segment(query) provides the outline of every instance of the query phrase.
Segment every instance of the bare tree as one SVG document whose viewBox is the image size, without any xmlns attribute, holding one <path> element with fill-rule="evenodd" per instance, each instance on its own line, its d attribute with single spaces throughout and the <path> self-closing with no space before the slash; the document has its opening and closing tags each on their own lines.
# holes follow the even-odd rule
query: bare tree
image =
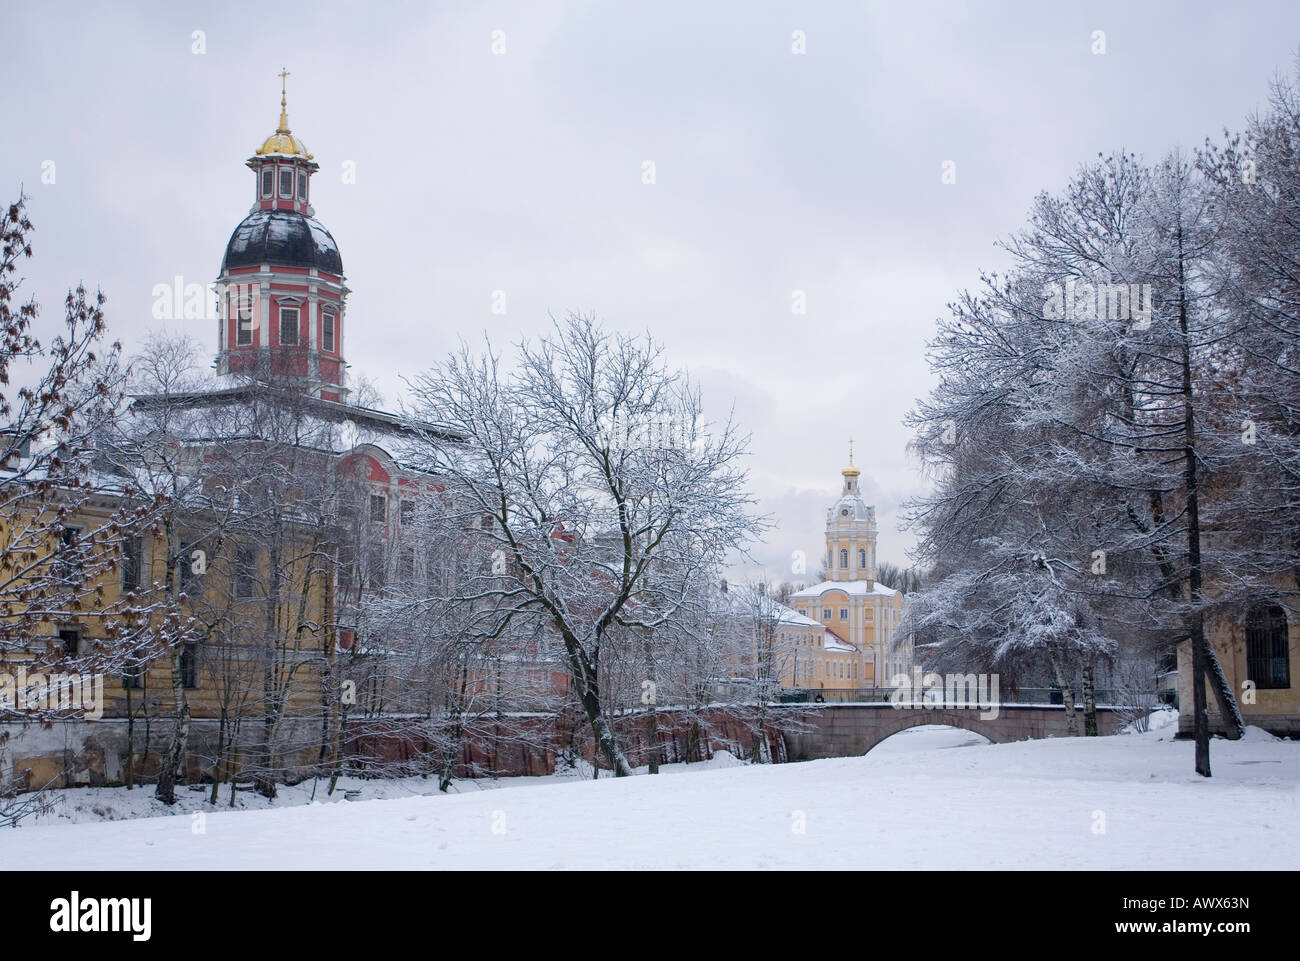
<svg viewBox="0 0 1300 961">
<path fill-rule="evenodd" d="M 607 636 L 617 628 L 655 630 L 668 623 L 681 608 L 694 574 L 748 541 L 759 529 L 739 463 L 748 442 L 729 421 L 712 432 L 702 419 L 700 395 L 681 374 L 664 367 L 661 349 L 651 339 L 608 333 L 589 318 L 572 316 L 541 341 L 519 345 L 516 369 L 507 375 L 492 352 L 474 358 L 466 347 L 413 382 L 413 412 L 420 421 L 445 426 L 465 440 L 452 445 L 430 432 L 410 455 L 425 469 L 446 478 L 454 509 L 467 522 L 492 518 L 486 531 L 505 573 L 474 579 L 461 589 L 464 600 L 499 599 L 508 617 L 541 616 L 561 640 L 572 687 L 610 768 L 620 777 L 633 771 L 616 740 L 599 678 Z"/>
</svg>

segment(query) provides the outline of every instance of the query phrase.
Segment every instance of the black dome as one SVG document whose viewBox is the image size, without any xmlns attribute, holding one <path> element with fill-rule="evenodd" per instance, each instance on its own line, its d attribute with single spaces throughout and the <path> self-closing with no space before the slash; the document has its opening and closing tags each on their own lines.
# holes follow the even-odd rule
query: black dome
<svg viewBox="0 0 1300 961">
<path fill-rule="evenodd" d="M 312 268 L 341 275 L 343 271 L 338 247 L 330 233 L 317 221 L 293 210 L 257 210 L 244 219 L 232 234 L 225 253 L 222 270 L 265 264 Z"/>
</svg>

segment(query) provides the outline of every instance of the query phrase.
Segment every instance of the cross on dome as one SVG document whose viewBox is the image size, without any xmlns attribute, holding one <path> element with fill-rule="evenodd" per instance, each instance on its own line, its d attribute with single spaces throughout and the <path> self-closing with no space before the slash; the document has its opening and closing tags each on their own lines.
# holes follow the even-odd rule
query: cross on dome
<svg viewBox="0 0 1300 961">
<path fill-rule="evenodd" d="M 313 156 L 301 140 L 293 136 L 289 128 L 287 118 L 287 96 L 286 79 L 289 73 L 285 67 L 277 74 L 282 82 L 282 94 L 279 124 L 275 132 L 265 140 L 262 146 L 255 151 L 255 156 L 274 155 L 296 157 L 312 160 Z"/>
<path fill-rule="evenodd" d="M 853 447 L 854 441 L 850 437 L 849 444 L 849 466 L 841 472 L 846 479 L 845 486 L 845 492 L 854 490 L 855 485 L 850 479 L 860 475 L 860 471 L 854 467 L 853 460 Z"/>
</svg>

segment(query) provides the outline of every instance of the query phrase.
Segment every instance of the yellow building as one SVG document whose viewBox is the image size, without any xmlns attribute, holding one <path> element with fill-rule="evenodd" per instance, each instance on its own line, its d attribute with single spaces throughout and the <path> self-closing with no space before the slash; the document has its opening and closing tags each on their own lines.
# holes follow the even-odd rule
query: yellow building
<svg viewBox="0 0 1300 961">
<path fill-rule="evenodd" d="M 912 655 L 910 640 L 895 650 L 894 635 L 904 613 L 902 594 L 875 581 L 877 531 L 874 507 L 862 501 L 859 485 L 860 471 L 853 467 L 850 453 L 850 466 L 842 471 L 843 488 L 839 499 L 828 509 L 826 527 L 826 580 L 791 595 L 789 602 L 796 615 L 818 623 L 825 634 L 823 650 L 834 655 L 824 663 L 806 662 L 794 686 L 831 690 L 856 690 L 891 687 L 894 677 L 911 675 Z"/>
<path fill-rule="evenodd" d="M 1236 695 L 1245 724 L 1263 728 L 1276 736 L 1300 737 L 1300 683 L 1297 679 L 1295 666 L 1300 660 L 1300 629 L 1296 612 L 1278 604 L 1261 604 L 1248 612 L 1244 618 L 1216 618 L 1207 622 L 1207 630 L 1226 677 Z M 1185 641 L 1178 646 L 1178 676 L 1179 736 L 1190 736 L 1193 731 L 1192 657 L 1189 642 Z M 1206 687 L 1211 731 L 1222 731 L 1222 725 L 1213 691 Z"/>
</svg>

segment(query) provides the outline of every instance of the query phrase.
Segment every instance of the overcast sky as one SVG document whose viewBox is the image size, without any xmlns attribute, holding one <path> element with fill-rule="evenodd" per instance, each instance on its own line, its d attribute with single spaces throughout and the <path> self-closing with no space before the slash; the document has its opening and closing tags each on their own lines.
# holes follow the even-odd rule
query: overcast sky
<svg viewBox="0 0 1300 961">
<path fill-rule="evenodd" d="M 866 496 L 878 506 L 881 560 L 904 562 L 913 539 L 897 530 L 899 502 L 922 488 L 901 419 L 930 383 L 923 346 L 953 293 L 1002 263 L 993 242 L 1019 227 L 1036 191 L 1060 188 L 1080 162 L 1121 147 L 1153 159 L 1178 143 L 1192 148 L 1263 104 L 1272 74 L 1289 71 L 1300 35 L 1300 3 L 1270 3 L 714 3 L 652 2 L 132 4 L 5 3 L 0 10 L 7 100 L 0 183 L 9 198 L 25 187 L 37 230 L 27 289 L 44 303 L 47 330 L 69 285 L 83 279 L 108 294 L 110 327 L 130 353 L 150 327 L 155 284 L 212 282 L 230 234 L 252 204 L 252 175 L 242 164 L 278 123 L 280 67 L 288 67 L 289 124 L 322 165 L 312 184 L 316 215 L 338 240 L 349 282 L 346 359 L 394 401 L 407 375 L 486 331 L 502 346 L 545 329 L 548 312 L 595 311 L 610 327 L 655 333 L 673 362 L 698 377 L 715 414 L 730 406 L 753 435 L 752 485 L 778 526 L 757 556 L 775 577 L 789 577 L 791 551 L 806 550 L 815 577 L 827 504 L 836 496 L 851 435 Z M 215 352 L 215 323 L 172 323 Z M 506 292 L 506 315 L 491 313 L 494 290 Z M 792 314 L 792 292 L 804 291 L 807 315 Z M 944 162 L 955 163 L 956 184 L 941 183 Z M 804 31 L 806 54 L 792 53 L 794 31 Z M 642 183 L 645 161 L 655 163 L 656 183 Z M 504 32 L 505 54 L 493 53 L 493 31 Z M 1105 54 L 1092 53 L 1097 30 L 1104 31 Z M 355 164 L 355 184 L 343 183 L 344 163 Z"/>
</svg>

